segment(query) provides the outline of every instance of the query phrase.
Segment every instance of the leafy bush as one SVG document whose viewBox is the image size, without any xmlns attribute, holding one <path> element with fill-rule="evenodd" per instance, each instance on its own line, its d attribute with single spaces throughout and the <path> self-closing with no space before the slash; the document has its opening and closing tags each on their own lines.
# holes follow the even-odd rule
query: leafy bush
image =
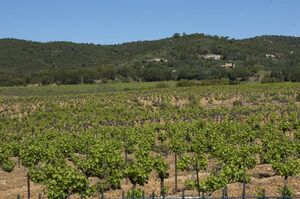
<svg viewBox="0 0 300 199">
<path fill-rule="evenodd" d="M 8 159 L 4 160 L 1 164 L 1 167 L 4 171 L 9 172 L 13 171 L 15 164 L 12 160 Z"/>
<path fill-rule="evenodd" d="M 279 188 L 279 190 L 283 199 L 292 198 L 294 195 L 292 188 L 288 186 L 283 186 L 285 187 Z"/>
<path fill-rule="evenodd" d="M 9 158 L 12 154 L 12 152 L 10 148 L 9 147 L 1 146 L 4 148 L 0 148 L 0 166 L 3 170 L 7 172 L 11 172 L 13 169 L 15 165 L 15 162 L 14 162 Z"/>
<path fill-rule="evenodd" d="M 167 186 L 163 186 L 161 191 L 161 195 L 166 196 L 168 194 L 168 190 L 169 190 Z"/>
<path fill-rule="evenodd" d="M 243 104 L 244 103 L 240 100 L 236 100 L 233 102 L 233 106 L 242 106 Z"/>
<path fill-rule="evenodd" d="M 258 188 L 256 192 L 257 194 L 257 199 L 265 199 L 266 197 L 266 190 L 263 188 Z"/>
<path fill-rule="evenodd" d="M 296 97 L 296 101 L 299 102 L 300 102 L 300 92 Z"/>
<path fill-rule="evenodd" d="M 282 82 L 280 80 L 274 77 L 264 77 L 261 81 L 261 83 L 269 83 Z"/>
<path fill-rule="evenodd" d="M 107 181 L 101 181 L 97 183 L 96 186 L 96 190 L 100 193 L 104 193 L 104 192 L 109 190 L 111 186 L 111 184 Z"/>
<path fill-rule="evenodd" d="M 159 82 L 161 83 L 157 83 L 155 86 L 155 88 L 169 88 L 169 84 L 165 82 Z"/>
<path fill-rule="evenodd" d="M 59 199 L 66 196 L 71 193 L 76 194 L 81 194 L 85 198 L 92 195 L 95 189 L 89 186 L 89 182 L 86 176 L 81 173 L 70 166 L 62 165 L 58 166 L 48 165 L 39 169 L 32 167 L 29 172 L 32 180 L 36 183 L 40 183 L 44 184 L 47 188 L 47 194 L 48 198 L 53 199 Z"/>
<path fill-rule="evenodd" d="M 135 189 L 133 194 L 133 190 L 129 190 L 127 193 L 126 199 L 132 199 L 132 195 L 134 194 L 134 199 L 138 199 L 142 198 L 143 194 L 143 191 L 142 190 L 138 188 L 139 189 Z"/>
<path fill-rule="evenodd" d="M 187 179 L 184 183 L 184 184 L 188 189 L 189 190 L 194 190 L 197 186 L 197 185 L 196 181 L 191 179 Z"/>
<path fill-rule="evenodd" d="M 203 86 L 216 85 L 227 85 L 231 84 L 230 80 L 227 78 L 221 78 L 223 79 L 219 79 L 205 80 L 201 81 L 199 85 Z"/>
<path fill-rule="evenodd" d="M 190 80 L 179 80 L 176 85 L 178 87 L 186 87 L 195 86 L 198 84 L 194 81 Z"/>
</svg>

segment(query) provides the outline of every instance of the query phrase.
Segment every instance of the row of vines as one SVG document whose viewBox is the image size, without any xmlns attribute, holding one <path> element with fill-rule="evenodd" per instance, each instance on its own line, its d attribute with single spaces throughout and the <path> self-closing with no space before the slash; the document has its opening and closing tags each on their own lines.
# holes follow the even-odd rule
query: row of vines
<svg viewBox="0 0 300 199">
<path fill-rule="evenodd" d="M 44 185 L 48 198 L 66 197 L 70 194 L 81 194 L 87 198 L 98 192 L 106 192 L 120 188 L 125 179 L 132 184 L 132 190 L 138 194 L 141 187 L 148 183 L 150 176 L 154 174 L 160 182 L 160 195 L 176 194 L 179 189 L 177 185 L 177 172 L 190 172 L 197 176 L 186 180 L 185 188 L 212 195 L 216 190 L 220 190 L 235 182 L 251 181 L 249 170 L 260 164 L 271 164 L 274 171 L 282 176 L 287 188 L 289 178 L 300 174 L 300 110 L 297 100 L 300 90 L 300 84 L 275 84 L 271 85 L 247 85 L 166 89 L 131 91 L 115 93 L 19 98 L 0 98 L 0 167 L 8 173 L 14 170 L 16 156 L 27 169 L 32 181 Z M 175 165 L 175 186 L 172 191 L 163 184 L 168 179 L 171 165 Z M 199 174 L 209 170 L 209 176 L 200 180 Z M 166 156 L 173 156 L 175 161 L 171 163 L 166 160 Z M 91 182 L 91 178 L 97 178 L 96 182 Z"/>
</svg>

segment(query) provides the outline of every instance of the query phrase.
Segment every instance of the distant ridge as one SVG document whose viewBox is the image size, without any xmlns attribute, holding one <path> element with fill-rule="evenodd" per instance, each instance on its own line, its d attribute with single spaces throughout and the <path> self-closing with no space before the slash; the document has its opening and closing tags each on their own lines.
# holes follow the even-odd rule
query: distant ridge
<svg viewBox="0 0 300 199">
<path fill-rule="evenodd" d="M 279 81 L 296 81 L 300 80 L 300 45 L 300 37 L 267 35 L 244 39 L 231 39 L 227 37 L 212 36 L 203 34 L 193 34 L 189 35 L 176 33 L 171 37 L 163 39 L 150 41 L 138 41 L 121 44 L 107 45 L 66 42 L 38 42 L 16 39 L 0 39 L 0 85 L 13 85 L 41 83 L 46 84 L 71 84 L 113 81 L 153 81 L 187 79 L 213 79 L 228 78 L 234 81 L 244 81 L 252 77 L 257 77 L 260 70 L 273 72 L 272 77 Z M 234 68 L 223 68 L 227 64 L 234 64 Z M 213 58 L 205 59 L 210 54 Z"/>
</svg>

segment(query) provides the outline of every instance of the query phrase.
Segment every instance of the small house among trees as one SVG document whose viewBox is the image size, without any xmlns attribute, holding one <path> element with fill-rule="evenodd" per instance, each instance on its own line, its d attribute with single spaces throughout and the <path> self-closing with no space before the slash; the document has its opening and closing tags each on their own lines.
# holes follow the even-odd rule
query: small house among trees
<svg viewBox="0 0 300 199">
<path fill-rule="evenodd" d="M 221 59 L 221 55 L 217 54 L 209 54 L 201 56 L 205 59 L 209 59 L 220 60 Z"/>
<path fill-rule="evenodd" d="M 273 54 L 266 54 L 265 56 L 268 58 L 275 58 L 277 57 Z"/>
<path fill-rule="evenodd" d="M 158 63 L 159 62 L 166 63 L 169 61 L 167 59 L 163 58 L 155 57 L 155 58 L 147 60 L 147 62 L 153 62 Z"/>
<path fill-rule="evenodd" d="M 237 66 L 233 63 L 226 63 L 220 66 L 224 68 L 227 69 L 234 68 Z"/>
</svg>

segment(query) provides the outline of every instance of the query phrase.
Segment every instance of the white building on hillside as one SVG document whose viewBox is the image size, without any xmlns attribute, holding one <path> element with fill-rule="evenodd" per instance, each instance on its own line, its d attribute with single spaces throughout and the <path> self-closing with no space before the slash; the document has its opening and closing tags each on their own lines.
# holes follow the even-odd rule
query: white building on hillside
<svg viewBox="0 0 300 199">
<path fill-rule="evenodd" d="M 273 54 L 266 54 L 265 56 L 268 58 L 275 58 L 277 57 Z"/>
<path fill-rule="evenodd" d="M 220 60 L 222 56 L 218 54 L 209 54 L 201 56 L 205 59 L 209 59 Z"/>
<path fill-rule="evenodd" d="M 237 66 L 233 63 L 226 63 L 223 65 L 220 66 L 224 68 L 227 69 L 234 68 Z"/>
<path fill-rule="evenodd" d="M 160 62 L 164 62 L 164 63 L 168 62 L 168 60 L 164 58 L 155 57 L 155 58 L 147 60 L 149 62 L 157 62 L 155 63 Z"/>
</svg>

